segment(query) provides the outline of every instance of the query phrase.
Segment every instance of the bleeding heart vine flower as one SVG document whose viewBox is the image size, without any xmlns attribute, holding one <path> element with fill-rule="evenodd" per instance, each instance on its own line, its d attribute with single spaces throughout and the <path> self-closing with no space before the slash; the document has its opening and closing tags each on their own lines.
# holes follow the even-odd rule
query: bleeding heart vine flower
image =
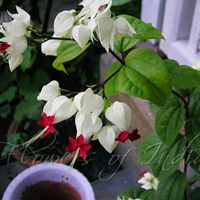
<svg viewBox="0 0 200 200">
<path fill-rule="evenodd" d="M 50 101 L 48 101 L 45 105 L 43 109 L 43 113 L 46 113 L 47 116 L 55 116 L 54 124 L 55 124 L 70 118 L 71 117 L 77 112 L 77 109 L 71 99 L 70 99 L 65 96 L 60 96 Z"/>
<path fill-rule="evenodd" d="M 90 34 L 90 30 L 87 25 L 79 24 L 81 25 L 77 25 L 73 27 L 72 32 L 72 37 L 78 44 L 81 48 L 85 48 L 90 38 L 91 32 Z"/>
<path fill-rule="evenodd" d="M 116 126 L 122 131 L 124 130 L 128 130 L 130 126 L 132 118 L 132 112 L 130 107 L 126 104 L 122 102 L 115 101 L 111 106 L 107 108 L 105 114 L 106 118 Z"/>
<path fill-rule="evenodd" d="M 132 112 L 130 107 L 126 104 L 125 103 L 116 101 L 111 106 L 106 109 L 105 114 L 106 118 L 112 123 L 115 125 L 113 126 L 104 126 L 95 136 L 94 134 L 93 140 L 98 139 L 99 141 L 106 150 L 110 153 L 114 150 L 118 143 L 119 142 L 125 142 L 128 138 L 132 141 L 139 139 L 140 136 L 137 133 L 137 129 L 131 132 L 128 131 L 131 122 L 132 116 L 131 112 Z"/>
<path fill-rule="evenodd" d="M 93 123 L 93 125 L 96 121 L 98 117 L 102 112 L 104 107 L 104 102 L 103 98 L 99 95 L 94 93 L 91 88 L 89 88 L 84 92 L 82 92 L 75 96 L 74 99 L 74 103 L 78 110 L 77 116 L 81 114 L 85 115 L 89 113 L 91 113 L 91 119 Z"/>
<path fill-rule="evenodd" d="M 3 42 L 3 43 L 0 44 L 0 53 L 2 53 L 7 49 L 11 47 L 8 43 Z"/>
<path fill-rule="evenodd" d="M 133 130 L 132 132 L 126 131 L 122 131 L 116 139 L 115 137 L 115 141 L 123 142 L 123 143 L 127 141 L 129 139 L 131 141 L 135 141 L 139 139 L 140 139 L 141 136 L 138 134 L 138 129 L 133 129 Z"/>
<path fill-rule="evenodd" d="M 101 127 L 103 128 L 98 132 L 97 137 L 102 146 L 110 153 L 114 150 L 118 143 L 115 139 L 119 135 L 120 131 L 116 126 L 103 126 L 105 127 Z"/>
<path fill-rule="evenodd" d="M 55 130 L 53 125 L 55 120 L 55 116 L 54 115 L 52 116 L 47 116 L 47 114 L 45 113 L 43 113 L 42 116 L 43 119 L 38 121 L 37 123 L 43 128 L 47 128 L 46 129 L 44 133 L 45 136 L 47 136 L 51 133 L 54 133 L 55 131 Z"/>
<path fill-rule="evenodd" d="M 30 35 L 30 31 L 28 29 L 28 27 L 30 27 L 31 20 L 30 22 L 30 15 L 25 11 L 17 6 L 16 5 L 17 14 L 12 14 L 8 12 L 8 14 L 14 19 L 10 22 L 4 23 L 0 26 L 0 31 L 4 36 L 4 37 L 0 39 L 0 41 L 9 45 L 10 47 L 5 49 L 5 54 L 1 55 L 5 58 L 4 59 L 8 60 L 10 70 L 12 71 L 21 64 L 21 63 L 23 59 L 22 53 L 24 52 L 27 47 L 27 41 L 26 37 Z"/>
<path fill-rule="evenodd" d="M 112 3 L 112 0 L 84 0 L 79 4 L 83 6 L 83 8 L 79 14 L 78 13 L 78 17 L 89 18 L 93 19 L 95 16 L 103 12 L 107 7 L 111 7 Z"/>
<path fill-rule="evenodd" d="M 68 151 L 71 152 L 79 150 L 79 157 L 81 157 L 85 159 L 86 159 L 87 155 L 87 152 L 92 148 L 91 144 L 85 143 L 84 139 L 85 141 L 85 139 L 83 135 L 81 135 L 76 138 L 78 139 L 75 139 L 71 137 L 69 137 L 69 140 L 70 144 L 65 148 L 67 152 Z"/>
<path fill-rule="evenodd" d="M 73 10 L 69 10 L 71 11 L 63 11 L 57 14 L 57 15 L 54 21 L 54 32 L 53 37 L 70 37 L 71 35 L 72 28 L 75 22 L 76 18 L 75 13 L 77 11 Z M 42 52 L 46 55 L 50 55 L 55 56 L 57 55 L 57 50 L 60 45 L 62 41 L 62 40 L 55 39 L 51 39 L 43 43 L 42 44 L 41 48 Z"/>
<path fill-rule="evenodd" d="M 92 120 L 92 115 L 91 113 L 88 113 L 84 114 L 80 114 L 76 115 L 75 122 L 77 131 L 77 135 L 78 137 L 81 133 L 83 135 L 85 139 L 89 139 L 90 138 L 94 135 L 100 130 L 102 126 L 102 122 L 100 118 L 98 116 L 95 120 Z"/>
<path fill-rule="evenodd" d="M 157 178 L 155 176 L 148 172 L 147 172 L 145 173 L 144 173 L 142 178 L 138 180 L 138 184 L 139 183 L 143 185 L 141 187 L 146 190 L 148 190 L 152 189 L 157 190 L 157 189 L 159 182 Z"/>
<path fill-rule="evenodd" d="M 37 98 L 37 100 L 51 101 L 55 99 L 56 97 L 60 96 L 60 89 L 59 84 L 58 82 L 54 80 L 55 81 L 52 81 L 46 85 L 43 86 L 41 91 Z"/>
</svg>

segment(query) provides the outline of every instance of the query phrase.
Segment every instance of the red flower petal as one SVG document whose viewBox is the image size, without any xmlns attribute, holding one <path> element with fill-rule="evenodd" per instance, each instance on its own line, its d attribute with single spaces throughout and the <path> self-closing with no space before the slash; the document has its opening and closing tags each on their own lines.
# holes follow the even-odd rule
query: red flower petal
<svg viewBox="0 0 200 200">
<path fill-rule="evenodd" d="M 115 140 L 116 141 L 123 142 L 124 143 L 129 137 L 130 133 L 127 131 L 122 131 L 119 135 Z"/>
<path fill-rule="evenodd" d="M 80 147 L 84 142 L 84 138 L 82 134 L 81 135 L 77 137 L 77 142 Z"/>
<path fill-rule="evenodd" d="M 145 177 L 143 176 L 149 171 L 143 171 L 145 172 L 141 172 L 140 175 L 141 177 Z"/>
<path fill-rule="evenodd" d="M 80 147 L 79 156 L 81 157 L 85 159 L 86 159 L 87 155 L 87 150 L 88 152 L 91 148 L 92 147 L 91 144 L 84 144 Z"/>
<path fill-rule="evenodd" d="M 136 141 L 136 140 L 140 139 L 141 136 L 138 134 L 138 129 L 133 129 L 133 130 L 130 134 L 128 138 L 132 141 Z"/>
<path fill-rule="evenodd" d="M 71 151 L 69 152 L 73 151 L 76 151 L 78 148 L 79 147 L 77 143 L 76 139 L 75 139 L 71 137 L 68 138 L 68 139 L 70 143 L 67 147 L 66 145 L 66 149 L 65 147 L 66 151 Z"/>
<path fill-rule="evenodd" d="M 7 43 L 4 42 L 0 44 L 0 52 L 3 52 L 10 47 L 12 46 Z"/>
<path fill-rule="evenodd" d="M 86 159 L 87 155 L 87 150 L 88 152 L 91 148 L 92 147 L 91 144 L 86 144 L 84 143 L 84 139 L 83 135 L 79 135 L 77 139 L 75 139 L 71 137 L 68 138 L 68 139 L 70 143 L 65 149 L 67 150 L 65 151 L 75 151 L 79 148 L 80 148 L 79 151 L 79 157 L 81 157 L 85 159 Z"/>
</svg>

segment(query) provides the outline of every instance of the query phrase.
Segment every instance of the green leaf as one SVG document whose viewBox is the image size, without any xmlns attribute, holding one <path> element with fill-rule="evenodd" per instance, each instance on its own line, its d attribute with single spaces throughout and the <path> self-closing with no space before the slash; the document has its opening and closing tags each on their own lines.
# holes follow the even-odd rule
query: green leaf
<svg viewBox="0 0 200 200">
<path fill-rule="evenodd" d="M 115 52 L 122 52 L 126 51 L 137 44 L 140 40 L 139 39 L 135 39 L 130 36 L 116 36 L 115 38 L 115 42 L 114 44 L 115 48 Z"/>
<path fill-rule="evenodd" d="M 133 36 L 133 39 L 138 39 L 143 41 L 149 39 L 163 39 L 163 37 L 160 31 L 151 25 L 152 24 L 146 23 L 132 16 L 126 15 L 120 15 L 123 17 L 127 20 L 134 29 L 135 30 L 137 34 Z"/>
<path fill-rule="evenodd" d="M 161 140 L 166 144 L 172 144 L 176 138 L 180 131 L 183 125 L 185 117 L 185 111 L 184 104 L 179 98 L 174 95 L 171 95 L 171 96 L 167 101 L 164 106 L 160 107 L 157 112 L 155 121 L 155 125 L 156 131 Z"/>
<path fill-rule="evenodd" d="M 67 62 L 77 57 L 78 56 L 88 48 L 90 44 L 89 44 L 84 48 L 82 49 L 75 41 L 65 40 L 66 41 L 62 41 L 60 46 L 59 47 L 57 51 L 57 57 L 54 61 L 53 63 L 53 67 L 61 71 L 64 71 L 66 74 L 66 71 L 64 67 L 63 63 Z"/>
<path fill-rule="evenodd" d="M 7 142 L 7 143 L 2 152 L 1 155 L 3 157 L 7 156 L 12 150 L 15 146 L 20 138 L 20 133 L 17 133 L 13 134 L 9 136 L 8 135 Z"/>
<path fill-rule="evenodd" d="M 188 149 L 189 154 L 188 159 L 188 163 L 192 169 L 198 173 L 197 176 L 198 179 L 200 179 L 200 155 L 198 154 L 194 151 L 189 148 Z"/>
<path fill-rule="evenodd" d="M 41 113 L 42 109 L 42 103 L 37 101 L 37 99 L 36 99 L 38 94 L 31 94 L 27 96 L 26 97 L 26 98 L 20 101 L 20 102 L 16 107 L 15 111 L 14 116 L 15 121 L 19 122 L 25 117 L 29 118 L 27 119 L 37 120 L 39 117 Z"/>
<path fill-rule="evenodd" d="M 112 6 L 120 6 L 128 3 L 132 1 L 133 0 L 113 0 L 112 2 Z"/>
<path fill-rule="evenodd" d="M 48 73 L 42 69 L 38 69 L 34 75 L 33 78 L 34 85 L 35 83 L 38 87 L 39 88 L 40 88 L 49 82 L 50 82 L 50 78 Z"/>
<path fill-rule="evenodd" d="M 184 153 L 185 141 L 183 137 L 181 137 L 172 145 L 168 146 L 162 143 L 158 137 L 155 133 L 153 133 L 144 138 L 140 146 L 138 157 L 139 161 L 143 164 L 145 165 L 149 165 L 152 167 L 152 171 L 155 176 L 160 180 L 164 179 L 173 173 L 179 167 L 180 163 L 184 157 Z"/>
<path fill-rule="evenodd" d="M 126 58 L 126 66 L 123 66 L 121 70 L 105 85 L 105 92 L 107 96 L 110 96 L 119 93 L 119 92 L 139 97 L 145 99 L 147 99 L 154 103 L 158 105 L 163 105 L 169 96 L 171 92 L 171 83 L 168 74 L 165 70 L 164 64 L 161 59 L 153 50 L 145 48 L 142 48 L 131 51 Z M 109 76 L 114 70 L 114 68 L 119 68 L 120 66 L 118 62 L 112 65 L 108 72 Z"/>
<path fill-rule="evenodd" d="M 136 199 L 136 198 L 144 200 L 154 200 L 154 193 L 156 193 L 152 190 L 143 190 L 145 189 L 134 187 L 136 188 L 131 188 L 124 190 L 126 191 L 121 192 L 117 198 L 117 200 L 129 200 L 129 198 Z"/>
<path fill-rule="evenodd" d="M 172 84 L 174 86 L 178 89 L 190 89 L 196 87 L 200 85 L 200 72 L 199 72 L 196 70 L 191 68 L 191 67 L 183 65 L 179 65 L 176 61 L 172 60 L 164 60 L 166 68 L 167 69 L 170 76 L 171 76 Z"/>
<path fill-rule="evenodd" d="M 200 198 L 200 187 L 198 187 L 193 190 L 192 191 L 190 194 L 190 200 L 199 200 Z"/>
<path fill-rule="evenodd" d="M 200 119 L 198 118 L 192 118 L 188 120 L 185 126 L 185 128 L 186 136 L 189 142 L 189 146 L 192 150 L 196 152 L 200 155 Z"/>
<path fill-rule="evenodd" d="M 200 87 L 198 87 L 194 89 L 191 92 L 189 102 L 189 112 L 191 117 L 200 118 L 200 114 L 199 116 L 200 110 Z"/>
<path fill-rule="evenodd" d="M 23 53 L 23 60 L 21 64 L 21 67 L 22 71 L 25 71 L 30 68 L 32 64 L 31 60 L 32 56 L 32 52 L 31 54 L 32 49 L 31 48 L 27 48 Z"/>
<path fill-rule="evenodd" d="M 11 87 L 7 89 L 4 93 L 0 94 L 0 104 L 6 102 L 11 102 L 15 97 L 15 96 L 17 89 L 15 86 L 11 86 Z"/>
<path fill-rule="evenodd" d="M 170 176 L 166 179 L 160 182 L 158 186 L 158 189 L 156 193 L 156 199 L 163 200 L 182 200 L 183 198 L 185 188 L 187 184 L 186 175 L 178 171 L 176 171 Z"/>
</svg>

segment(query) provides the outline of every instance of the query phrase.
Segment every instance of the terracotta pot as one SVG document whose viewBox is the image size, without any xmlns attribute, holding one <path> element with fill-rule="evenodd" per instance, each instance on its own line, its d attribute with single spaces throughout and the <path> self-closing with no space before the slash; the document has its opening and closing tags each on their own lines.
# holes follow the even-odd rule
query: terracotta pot
<svg viewBox="0 0 200 200">
<path fill-rule="evenodd" d="M 43 161 L 35 159 L 27 155 L 24 152 L 20 151 L 17 147 L 13 149 L 11 153 L 13 157 L 23 165 L 26 165 L 24 166 L 28 167 L 42 163 L 48 162 L 61 163 L 66 164 L 70 162 L 73 158 L 75 154 L 75 152 L 73 152 L 69 154 L 65 155 L 60 158 L 53 160 L 47 160 Z M 10 126 L 8 130 L 7 137 L 11 135 L 16 133 L 20 125 L 20 124 L 14 121 L 13 121 Z"/>
</svg>

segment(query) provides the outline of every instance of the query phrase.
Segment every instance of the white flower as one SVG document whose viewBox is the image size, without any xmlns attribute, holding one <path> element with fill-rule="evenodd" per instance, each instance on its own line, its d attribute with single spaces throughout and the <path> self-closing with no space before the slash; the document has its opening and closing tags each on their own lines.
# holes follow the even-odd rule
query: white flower
<svg viewBox="0 0 200 200">
<path fill-rule="evenodd" d="M 150 173 L 148 172 L 146 172 L 142 178 L 138 180 L 138 184 L 139 183 L 143 185 L 141 187 L 146 190 L 148 190 L 152 189 L 157 190 L 157 189 L 159 182 L 157 178 Z"/>
<path fill-rule="evenodd" d="M 77 132 L 77 137 L 82 134 L 86 140 L 90 138 L 91 136 L 95 134 L 100 130 L 102 126 L 102 122 L 100 118 L 98 116 L 97 119 L 96 118 L 95 123 L 92 119 L 92 114 L 90 113 L 85 113 L 87 114 L 82 114 L 76 115 L 75 121 Z"/>
<path fill-rule="evenodd" d="M 54 21 L 54 33 L 52 37 L 58 37 L 56 38 L 63 37 L 69 35 L 71 35 L 71 31 L 74 23 L 75 23 L 75 10 L 70 10 L 72 11 L 63 11 L 57 14 L 57 15 Z M 43 43 L 42 42 L 41 49 L 42 53 L 46 54 L 44 55 L 56 56 L 57 54 L 57 50 L 60 45 L 62 41 L 63 40 L 54 39 L 50 39 Z"/>
<path fill-rule="evenodd" d="M 98 132 L 97 137 L 102 146 L 110 153 L 112 153 L 112 152 L 115 148 L 117 146 L 118 142 L 115 141 L 115 138 L 117 138 L 120 132 L 120 130 L 115 126 L 105 126 Z"/>
<path fill-rule="evenodd" d="M 77 115 L 82 114 L 92 113 L 91 114 L 91 119 L 94 124 L 97 118 L 101 113 L 103 111 L 104 105 L 104 101 L 102 97 L 100 95 L 94 94 L 91 88 L 89 88 L 84 92 L 82 92 L 75 96 L 74 99 L 74 103 L 79 111 L 78 111 Z"/>
<path fill-rule="evenodd" d="M 112 0 L 84 0 L 79 4 L 83 6 L 83 8 L 79 14 L 78 13 L 78 17 L 82 17 L 84 16 L 85 18 L 89 18 L 93 19 L 98 13 L 102 13 L 106 8 L 107 6 L 111 7 L 112 3 Z"/>
<path fill-rule="evenodd" d="M 56 97 L 60 96 L 60 90 L 59 83 L 56 81 L 51 81 L 51 82 L 44 86 L 43 86 L 41 91 L 37 98 L 37 100 L 41 100 L 48 101 L 54 100 Z"/>
<path fill-rule="evenodd" d="M 21 7 L 16 6 L 16 9 L 18 13 L 16 14 L 12 14 L 8 12 L 9 15 L 15 20 L 20 22 L 21 23 L 26 24 L 24 25 L 29 26 L 30 24 L 30 16 L 27 12 L 20 8 Z"/>
<path fill-rule="evenodd" d="M 28 26 L 30 26 L 30 16 L 27 12 L 22 9 L 18 7 L 16 7 L 18 13 L 14 14 L 8 13 L 14 20 L 10 22 L 6 23 L 2 23 L 2 26 L 0 26 L 0 31 L 4 36 L 4 37 L 0 39 L 1 42 L 5 42 L 9 44 L 10 46 L 11 47 L 6 50 L 6 59 L 8 59 L 9 65 L 10 70 L 12 71 L 21 64 L 21 63 L 23 59 L 22 54 L 25 50 L 27 47 L 27 43 L 26 36 L 30 36 L 30 31 L 27 30 Z"/>
<path fill-rule="evenodd" d="M 72 36 L 73 38 L 78 44 L 81 48 L 85 48 L 85 47 L 87 44 L 89 40 L 90 36 L 91 35 L 90 30 L 86 25 L 80 24 L 81 25 L 74 26 L 72 30 Z"/>
<path fill-rule="evenodd" d="M 47 56 L 56 56 L 57 54 L 57 50 L 61 43 L 61 40 L 49 39 L 51 40 L 47 40 L 47 41 L 42 43 L 41 48 L 42 53 L 46 55 Z M 55 33 L 52 37 L 58 37 Z"/>
<path fill-rule="evenodd" d="M 77 11 L 73 10 L 69 10 L 71 11 L 63 11 L 57 14 L 57 15 L 54 21 L 54 32 L 56 35 L 63 36 L 67 35 L 68 33 L 72 28 L 75 22 L 75 12 Z"/>
<path fill-rule="evenodd" d="M 109 52 L 109 48 L 114 49 L 114 45 L 115 29 L 114 20 L 111 18 L 103 18 L 98 20 L 98 24 L 96 32 L 98 36 L 102 46 L 106 49 L 107 52 Z"/>
<path fill-rule="evenodd" d="M 118 17 L 115 21 L 115 26 L 116 34 L 121 35 L 129 35 L 131 36 L 136 33 L 134 29 L 133 28 L 126 19 L 122 17 Z"/>
<path fill-rule="evenodd" d="M 197 62 L 191 67 L 196 70 L 200 70 L 200 60 L 195 61 Z"/>
<path fill-rule="evenodd" d="M 125 103 L 116 101 L 108 108 L 106 110 L 105 114 L 106 118 L 121 130 L 128 130 L 130 127 L 132 116 L 132 112 L 130 107 L 126 104 Z"/>
<path fill-rule="evenodd" d="M 72 100 L 68 98 L 65 96 L 60 96 L 50 101 L 48 101 L 45 105 L 43 109 L 43 112 L 47 114 L 47 116 L 55 116 L 55 119 L 54 123 L 58 123 L 67 119 L 71 117 L 77 112 L 77 108 L 76 107 L 72 101 Z"/>
</svg>

